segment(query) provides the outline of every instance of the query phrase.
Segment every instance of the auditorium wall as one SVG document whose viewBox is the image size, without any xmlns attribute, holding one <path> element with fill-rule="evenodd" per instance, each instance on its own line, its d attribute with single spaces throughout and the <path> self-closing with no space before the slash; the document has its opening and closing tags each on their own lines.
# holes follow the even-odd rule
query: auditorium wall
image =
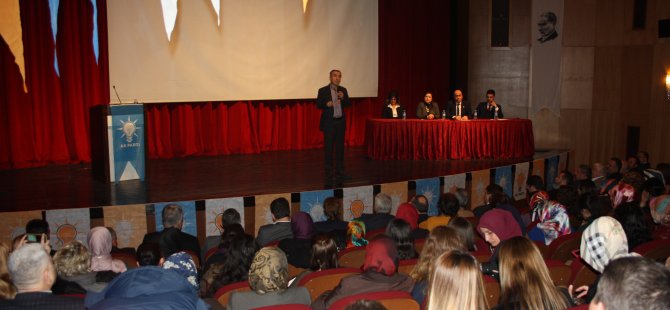
<svg viewBox="0 0 670 310">
<path fill-rule="evenodd" d="M 470 0 L 469 80 L 468 97 L 473 102 L 482 101 L 486 89 L 495 88 L 499 102 L 504 106 L 506 116 L 533 119 L 536 148 L 564 148 L 574 150 L 575 160 L 571 160 L 571 165 L 605 160 L 612 156 L 624 157 L 626 152 L 627 127 L 640 127 L 639 149 L 649 151 L 652 164 L 670 161 L 670 147 L 666 131 L 670 102 L 665 100 L 664 74 L 670 71 L 670 39 L 658 39 L 657 20 L 670 18 L 670 1 L 647 0 L 646 27 L 641 30 L 632 30 L 634 0 L 565 0 L 563 25 L 558 28 L 562 30 L 561 104 L 560 117 L 544 109 L 535 115 L 530 114 L 528 99 L 529 91 L 531 0 L 510 0 L 510 48 L 493 48 L 489 46 L 490 0 Z"/>
</svg>

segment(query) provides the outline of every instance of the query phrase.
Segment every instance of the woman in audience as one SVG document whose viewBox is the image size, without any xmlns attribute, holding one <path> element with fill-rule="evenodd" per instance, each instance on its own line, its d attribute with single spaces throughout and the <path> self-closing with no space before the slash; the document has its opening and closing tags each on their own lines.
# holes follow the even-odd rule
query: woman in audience
<svg viewBox="0 0 670 310">
<path fill-rule="evenodd" d="M 280 249 L 282 249 L 286 255 L 288 263 L 296 267 L 305 269 L 310 267 L 310 256 L 306 254 L 310 252 L 312 245 L 312 238 L 314 234 L 314 224 L 310 215 L 304 212 L 297 212 L 291 216 L 291 225 L 293 234 L 293 238 L 285 239 L 281 240 L 278 245 Z"/>
<path fill-rule="evenodd" d="M 606 265 L 612 260 L 621 257 L 630 256 L 629 251 L 627 237 L 620 223 L 612 217 L 606 216 L 602 216 L 595 220 L 586 228 L 581 237 L 580 252 L 580 257 L 599 274 L 603 271 Z M 578 288 L 573 292 L 571 287 L 571 295 L 577 295 L 576 298 L 580 298 L 584 297 L 584 302 L 589 303 L 595 294 L 597 289 L 598 277 L 594 283 L 589 286 L 583 286 Z"/>
<path fill-rule="evenodd" d="M 508 240 L 500 246 L 499 254 L 501 287 L 501 296 L 499 304 L 493 309 L 531 309 L 562 310 L 571 306 L 570 297 L 567 290 L 561 290 L 554 285 L 540 251 L 534 243 L 525 237 L 515 237 Z"/>
<path fill-rule="evenodd" d="M 436 259 L 431 277 L 431 282 L 426 310 L 458 310 L 462 309 L 481 310 L 488 310 L 488 305 L 485 296 L 483 281 L 480 272 L 480 266 L 476 259 L 468 253 L 459 251 L 450 251 L 442 254 Z"/>
<path fill-rule="evenodd" d="M 411 236 L 414 240 L 423 239 L 427 237 L 430 231 L 418 227 L 419 214 L 415 206 L 410 203 L 404 203 L 400 204 L 396 212 L 396 219 L 401 219 L 407 222 L 410 226 L 412 230 L 411 232 Z"/>
<path fill-rule="evenodd" d="M 10 278 L 8 267 L 8 259 L 10 251 L 10 247 L 6 244 L 0 241 L 0 299 L 13 299 L 16 294 L 16 290 Z"/>
<path fill-rule="evenodd" d="M 580 214 L 583 220 L 581 225 L 577 229 L 578 232 L 582 232 L 596 219 L 602 216 L 609 214 L 612 209 L 611 201 L 608 195 L 592 194 L 586 194 L 581 196 L 580 196 L 578 205 L 580 209 Z"/>
<path fill-rule="evenodd" d="M 247 280 L 249 270 L 258 246 L 253 237 L 245 233 L 239 224 L 233 224 L 225 231 L 218 252 L 208 261 L 201 280 L 201 296 L 206 297 L 210 297 L 214 295 L 218 289 L 226 285 Z"/>
<path fill-rule="evenodd" d="M 499 280 L 498 253 L 500 244 L 511 238 L 520 236 L 522 235 L 518 225 L 509 211 L 498 209 L 493 209 L 493 210 L 486 212 L 481 218 L 477 226 L 477 230 L 487 243 L 493 248 L 494 248 L 493 253 L 487 263 L 482 264 L 482 272 Z"/>
<path fill-rule="evenodd" d="M 613 187 L 608 191 L 608 196 L 609 194 L 614 210 L 622 204 L 627 202 L 631 202 L 635 201 L 636 197 L 636 193 L 634 187 L 622 181 L 618 184 Z"/>
<path fill-rule="evenodd" d="M 249 284 L 252 290 L 248 292 L 232 292 L 227 306 L 227 310 L 249 309 L 272 305 L 291 304 L 302 304 L 309 305 L 311 301 L 310 295 L 307 289 L 303 287 L 288 288 L 288 283 L 289 279 L 287 259 L 281 249 L 274 247 L 265 247 L 258 251 L 254 259 L 249 272 Z"/>
<path fill-rule="evenodd" d="M 305 276 L 313 272 L 335 268 L 338 268 L 338 258 L 337 254 L 338 252 L 336 243 L 333 238 L 326 234 L 320 234 L 315 236 L 311 251 L 310 264 L 309 269 L 302 272 L 294 279 L 290 286 L 290 287 L 294 287 L 298 286 L 301 279 Z"/>
<path fill-rule="evenodd" d="M 428 284 L 430 283 L 430 275 L 432 275 L 434 263 L 436 258 L 444 253 L 454 251 L 466 251 L 464 243 L 455 229 L 444 226 L 439 226 L 432 230 L 429 236 L 426 240 L 418 261 L 414 268 L 409 274 L 415 282 L 412 292 L 412 296 L 419 304 L 423 304 L 426 296 Z"/>
<path fill-rule="evenodd" d="M 619 206 L 614 212 L 614 217 L 622 226 L 625 232 L 628 242 L 628 249 L 633 250 L 639 245 L 653 240 L 651 231 L 646 221 L 642 210 L 637 203 L 632 202 L 630 203 L 625 203 Z"/>
<path fill-rule="evenodd" d="M 97 272 L 90 271 L 90 254 L 84 245 L 80 242 L 75 240 L 65 245 L 58 250 L 53 258 L 54 266 L 59 277 L 64 280 L 77 283 L 83 288 L 88 291 L 100 292 L 108 283 L 97 281 L 96 278 Z"/>
<path fill-rule="evenodd" d="M 651 216 L 654 222 L 659 225 L 670 228 L 670 195 L 662 195 L 650 200 L 650 210 Z"/>
<path fill-rule="evenodd" d="M 126 266 L 121 260 L 112 259 L 111 253 L 112 245 L 112 235 L 106 227 L 99 226 L 91 229 L 88 235 L 88 243 L 91 254 L 91 271 L 111 271 L 115 273 L 118 273 L 126 271 Z"/>
<path fill-rule="evenodd" d="M 447 226 L 453 228 L 457 233 L 460 238 L 464 244 L 465 250 L 472 252 L 474 252 L 478 250 L 475 243 L 474 227 L 471 222 L 466 219 L 462 217 L 456 217 L 451 220 Z"/>
<path fill-rule="evenodd" d="M 566 235 L 571 233 L 570 222 L 566 207 L 555 201 L 549 200 L 548 196 L 545 192 L 539 191 L 531 197 L 532 216 L 531 219 L 534 222 L 538 221 L 538 224 L 528 232 L 528 237 L 532 240 L 540 241 L 548 245 L 560 236 Z"/>
<path fill-rule="evenodd" d="M 348 223 L 346 243 L 346 248 L 348 248 L 360 246 L 364 246 L 368 244 L 368 240 L 364 238 L 366 231 L 365 223 L 360 220 L 352 220 Z"/>
<path fill-rule="evenodd" d="M 136 258 L 139 266 L 160 266 L 164 260 L 161 254 L 160 248 L 158 244 L 153 242 L 147 242 L 141 244 L 137 249 L 136 254 Z"/>
<path fill-rule="evenodd" d="M 393 219 L 388 224 L 385 232 L 386 236 L 390 237 L 395 243 L 397 248 L 398 256 L 398 260 L 404 260 L 417 258 L 417 255 L 414 244 L 414 240 L 411 236 L 411 227 L 408 223 L 401 219 Z"/>
<path fill-rule="evenodd" d="M 197 297 L 198 287 L 196 266 L 190 255 L 184 252 L 178 252 L 165 259 L 162 267 L 149 266 L 133 269 L 121 274 L 108 284 L 106 288 L 99 293 L 90 293 L 86 295 L 85 305 L 87 309 L 191 309 L 204 310 L 209 308 L 203 300 Z"/>
<path fill-rule="evenodd" d="M 438 204 L 439 215 L 430 217 L 425 221 L 419 224 L 419 227 L 426 229 L 430 231 L 436 227 L 442 225 L 446 226 L 449 222 L 452 217 L 455 217 L 460 207 L 459 201 L 455 195 L 451 193 L 444 193 L 440 198 Z"/>
<path fill-rule="evenodd" d="M 355 294 L 384 291 L 401 291 L 410 292 L 413 285 L 413 281 L 409 276 L 397 273 L 398 264 L 397 251 L 395 244 L 391 239 L 385 236 L 381 236 L 376 238 L 367 245 L 365 262 L 362 268 L 362 273 L 343 278 L 334 290 L 325 292 L 312 303 L 313 309 L 325 309 L 341 298 Z"/>
<path fill-rule="evenodd" d="M 314 223 L 315 233 L 327 233 L 334 239 L 337 244 L 339 249 L 343 249 L 346 248 L 346 235 L 348 223 L 342 220 L 340 212 L 341 206 L 339 200 L 333 197 L 329 197 L 324 200 L 323 205 L 324 213 L 327 219 L 324 221 Z"/>
</svg>

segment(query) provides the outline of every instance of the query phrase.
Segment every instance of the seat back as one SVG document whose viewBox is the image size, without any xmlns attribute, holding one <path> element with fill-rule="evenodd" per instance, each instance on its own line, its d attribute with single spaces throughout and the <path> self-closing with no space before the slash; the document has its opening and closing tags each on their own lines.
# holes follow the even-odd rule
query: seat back
<svg viewBox="0 0 670 310">
<path fill-rule="evenodd" d="M 553 260 L 545 260 L 545 265 L 546 263 L 551 278 L 553 282 L 556 286 L 561 286 L 568 287 L 570 283 L 572 276 L 572 269 L 561 261 Z"/>
<path fill-rule="evenodd" d="M 561 261 L 566 262 L 573 259 L 572 251 L 579 249 L 581 241 L 582 232 L 571 233 L 571 234 L 562 236 L 553 241 L 550 247 L 550 251 L 548 259 Z"/>
<path fill-rule="evenodd" d="M 205 263 L 211 257 L 219 250 L 218 246 L 210 249 L 205 253 L 205 258 L 204 256 Z"/>
<path fill-rule="evenodd" d="M 111 253 L 112 258 L 115 259 L 122 261 L 126 266 L 127 269 L 131 269 L 139 267 L 138 266 L 138 262 L 135 256 L 132 255 L 128 253 L 117 252 L 115 253 Z"/>
<path fill-rule="evenodd" d="M 659 239 L 644 243 L 638 246 L 632 251 L 643 256 L 656 261 L 660 262 L 664 264 L 666 259 L 670 256 L 670 239 Z"/>
<path fill-rule="evenodd" d="M 402 291 L 385 291 L 381 292 L 364 293 L 348 296 L 338 300 L 331 305 L 328 309 L 331 310 L 343 310 L 349 305 L 359 300 L 375 300 L 382 304 L 387 310 L 419 310 L 420 308 L 419 304 L 415 301 L 409 293 Z"/>
<path fill-rule="evenodd" d="M 288 264 L 288 267 L 289 279 L 293 278 L 297 276 L 301 273 L 305 271 L 306 269 L 298 267 L 296 267 L 290 264 Z"/>
<path fill-rule="evenodd" d="M 231 294 L 234 292 L 239 292 L 252 291 L 247 281 L 242 281 L 234 283 L 222 287 L 214 293 L 214 297 L 222 306 L 226 307 Z"/>
<path fill-rule="evenodd" d="M 276 305 L 253 308 L 255 310 L 312 310 L 312 307 L 308 305 L 300 304 L 284 304 L 280 305 Z"/>
<path fill-rule="evenodd" d="M 364 264 L 366 252 L 366 248 L 367 247 L 363 246 L 348 248 L 338 253 L 338 265 L 341 267 L 356 268 L 360 268 Z"/>
<path fill-rule="evenodd" d="M 423 239 L 418 239 L 414 241 L 415 251 L 420 254 L 425 244 L 425 238 L 421 238 Z"/>
<path fill-rule="evenodd" d="M 365 239 L 367 240 L 371 240 L 375 237 L 379 235 L 384 234 L 386 230 L 386 228 L 381 228 L 373 230 L 367 232 L 365 235 Z"/>
<path fill-rule="evenodd" d="M 398 269 L 398 273 L 409 275 L 416 265 L 418 261 L 418 259 L 409 259 L 407 260 L 401 260 L 399 263 Z"/>
<path fill-rule="evenodd" d="M 487 275 L 483 275 L 484 285 L 485 296 L 489 305 L 496 305 L 499 303 L 500 295 L 500 289 L 501 291 L 500 285 L 495 279 Z"/>
<path fill-rule="evenodd" d="M 590 285 L 596 281 L 597 275 L 595 271 L 594 271 L 580 259 L 575 258 L 571 265 L 572 274 L 572 278 L 570 282 L 574 287 L 579 287 L 585 285 Z"/>
<path fill-rule="evenodd" d="M 360 269 L 354 268 L 334 268 L 336 269 L 331 269 L 313 272 L 307 275 L 300 280 L 299 285 L 307 288 L 311 296 L 312 300 L 314 300 L 319 297 L 322 293 L 333 289 L 339 284 L 341 279 L 350 275 L 361 273 Z"/>
</svg>

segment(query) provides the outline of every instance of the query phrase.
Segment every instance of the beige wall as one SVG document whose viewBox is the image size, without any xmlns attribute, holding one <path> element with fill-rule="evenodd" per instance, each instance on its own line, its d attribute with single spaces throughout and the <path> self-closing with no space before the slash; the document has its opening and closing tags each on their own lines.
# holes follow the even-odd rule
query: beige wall
<svg viewBox="0 0 670 310">
<path fill-rule="evenodd" d="M 612 156 L 625 156 L 626 130 L 628 126 L 640 126 L 640 149 L 649 151 L 652 163 L 670 162 L 670 133 L 665 133 L 670 121 L 670 102 L 664 100 L 664 78 L 666 71 L 670 73 L 670 39 L 661 40 L 657 38 L 657 23 L 659 19 L 670 18 L 670 0 L 647 0 L 647 24 L 644 30 L 632 30 L 633 0 L 565 0 L 562 43 L 563 47 L 561 82 L 561 108 L 559 117 L 545 110 L 529 116 L 528 104 L 531 0 L 510 0 L 510 49 L 493 49 L 488 46 L 489 30 L 490 0 L 470 0 L 469 86 L 468 93 L 473 102 L 480 102 L 486 89 L 495 88 L 498 101 L 504 105 L 506 116 L 533 119 L 536 148 L 567 148 L 575 151 L 575 159 L 572 164 L 602 161 Z"/>
</svg>

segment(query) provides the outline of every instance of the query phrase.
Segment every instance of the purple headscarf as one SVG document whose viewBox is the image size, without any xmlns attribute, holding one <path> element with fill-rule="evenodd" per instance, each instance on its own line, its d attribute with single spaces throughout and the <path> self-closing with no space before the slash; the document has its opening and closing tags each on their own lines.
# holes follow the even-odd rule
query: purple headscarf
<svg viewBox="0 0 670 310">
<path fill-rule="evenodd" d="M 314 234 L 314 224 L 312 219 L 310 215 L 304 212 L 298 212 L 291 217 L 291 225 L 294 237 L 298 239 L 311 239 Z"/>
</svg>

